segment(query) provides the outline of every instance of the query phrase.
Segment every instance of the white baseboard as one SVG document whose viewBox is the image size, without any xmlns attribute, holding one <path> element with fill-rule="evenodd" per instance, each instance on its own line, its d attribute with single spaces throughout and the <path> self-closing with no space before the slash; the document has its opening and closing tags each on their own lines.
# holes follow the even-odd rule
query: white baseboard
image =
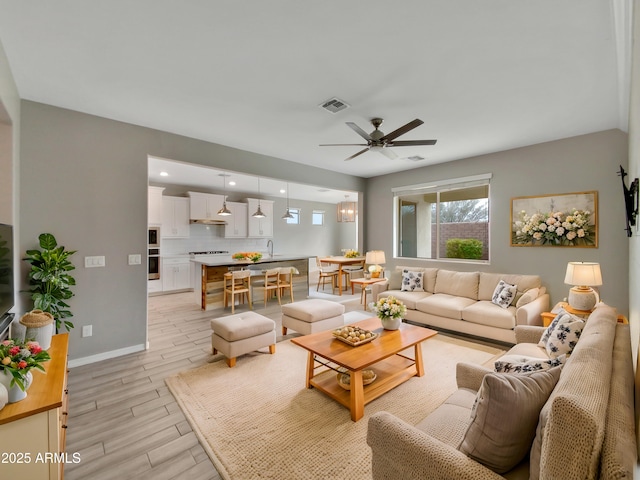
<svg viewBox="0 0 640 480">
<path fill-rule="evenodd" d="M 126 355 L 143 351 L 145 350 L 145 344 L 140 344 L 116 350 L 105 352 L 98 354 L 80 358 L 71 360 L 68 363 L 68 367 L 72 368 L 89 364 Z"/>
</svg>

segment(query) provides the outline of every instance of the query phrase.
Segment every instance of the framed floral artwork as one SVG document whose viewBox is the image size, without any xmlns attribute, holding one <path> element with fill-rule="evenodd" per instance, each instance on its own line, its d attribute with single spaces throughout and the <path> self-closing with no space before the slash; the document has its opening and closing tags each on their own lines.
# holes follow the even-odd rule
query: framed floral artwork
<svg viewBox="0 0 640 480">
<path fill-rule="evenodd" d="M 597 191 L 582 192 L 523 197 L 516 197 L 511 199 L 511 246 L 557 246 L 598 248 L 597 201 Z"/>
</svg>

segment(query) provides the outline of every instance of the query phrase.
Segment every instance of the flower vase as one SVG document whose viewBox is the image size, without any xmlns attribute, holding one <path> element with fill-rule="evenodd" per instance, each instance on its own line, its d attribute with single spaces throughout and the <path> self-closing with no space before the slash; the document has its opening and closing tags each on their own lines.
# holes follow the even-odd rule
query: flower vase
<svg viewBox="0 0 640 480">
<path fill-rule="evenodd" d="M 385 330 L 398 330 L 402 322 L 402 318 L 400 317 L 382 317 L 381 320 L 382 325 Z"/>
<path fill-rule="evenodd" d="M 13 378 L 11 374 L 4 369 L 2 369 L 0 375 L 0 383 L 4 386 L 8 393 L 8 403 L 15 403 L 24 399 L 27 397 L 27 390 L 32 382 L 32 372 L 27 372 L 24 380 L 25 388 L 24 392 L 16 383 L 11 387 L 11 382 Z"/>
</svg>

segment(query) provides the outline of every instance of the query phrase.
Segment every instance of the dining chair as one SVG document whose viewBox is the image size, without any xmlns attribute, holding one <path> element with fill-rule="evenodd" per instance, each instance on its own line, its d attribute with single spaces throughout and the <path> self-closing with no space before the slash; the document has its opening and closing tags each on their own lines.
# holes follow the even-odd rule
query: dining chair
<svg viewBox="0 0 640 480">
<path fill-rule="evenodd" d="M 324 290 L 326 278 L 331 278 L 332 290 L 332 294 L 334 293 L 338 272 L 337 268 L 331 265 L 324 264 L 321 262 L 319 257 L 316 257 L 316 264 L 318 268 L 319 274 L 318 282 L 316 288 L 317 292 L 322 281 L 323 290 Z"/>
<path fill-rule="evenodd" d="M 235 310 L 235 295 L 241 295 L 241 299 L 244 304 L 245 295 L 248 300 L 249 306 L 252 310 L 251 287 L 250 282 L 251 270 L 239 270 L 237 271 L 227 272 L 224 276 L 224 295 L 223 293 L 224 308 L 228 307 L 229 297 L 231 297 L 231 303 L 232 315 Z"/>
<path fill-rule="evenodd" d="M 363 259 L 362 262 L 356 264 L 350 265 L 345 265 L 342 270 L 344 277 L 344 281 L 345 289 L 348 289 L 348 287 L 352 278 L 362 278 L 364 275 L 364 268 L 365 262 Z"/>
<path fill-rule="evenodd" d="M 277 294 L 278 303 L 281 304 L 280 275 L 280 268 L 273 268 L 264 271 L 264 277 L 258 280 L 254 280 L 253 287 L 263 289 L 264 293 L 264 307 L 267 304 L 268 298 L 271 294 Z"/>
<path fill-rule="evenodd" d="M 286 290 L 289 289 L 289 293 L 292 304 L 294 302 L 293 289 L 293 276 L 300 273 L 295 267 L 279 267 L 279 286 L 280 296 L 283 297 Z"/>
</svg>

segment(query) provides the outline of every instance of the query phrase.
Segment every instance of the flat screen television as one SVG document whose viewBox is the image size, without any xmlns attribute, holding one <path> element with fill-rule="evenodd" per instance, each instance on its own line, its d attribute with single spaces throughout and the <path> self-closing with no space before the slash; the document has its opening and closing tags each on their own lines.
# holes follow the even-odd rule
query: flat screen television
<svg viewBox="0 0 640 480">
<path fill-rule="evenodd" d="M 13 226 L 0 223 L 0 339 L 5 333 L 14 316 L 8 312 L 14 307 L 14 282 L 13 263 L 14 259 L 13 236 Z"/>
</svg>

